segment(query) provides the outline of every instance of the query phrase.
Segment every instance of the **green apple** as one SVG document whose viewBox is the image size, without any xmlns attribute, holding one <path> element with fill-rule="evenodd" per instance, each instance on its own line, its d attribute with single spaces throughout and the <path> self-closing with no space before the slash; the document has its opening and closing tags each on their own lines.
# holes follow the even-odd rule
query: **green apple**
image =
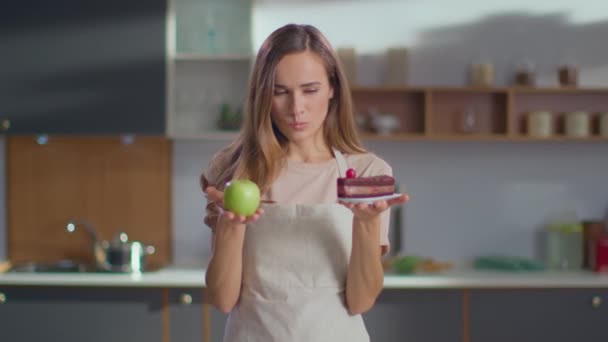
<svg viewBox="0 0 608 342">
<path fill-rule="evenodd" d="M 228 183 L 224 191 L 224 208 L 227 210 L 239 215 L 250 216 L 254 214 L 258 208 L 260 203 L 260 191 L 257 184 L 249 180 L 237 179 L 239 180 L 234 180 Z"/>
</svg>

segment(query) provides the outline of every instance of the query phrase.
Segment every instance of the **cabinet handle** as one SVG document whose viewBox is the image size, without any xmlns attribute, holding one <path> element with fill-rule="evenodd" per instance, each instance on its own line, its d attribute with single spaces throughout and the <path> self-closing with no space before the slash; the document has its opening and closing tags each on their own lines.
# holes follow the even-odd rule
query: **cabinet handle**
<svg viewBox="0 0 608 342">
<path fill-rule="evenodd" d="M 182 305 L 188 305 L 192 304 L 192 297 L 190 294 L 186 293 L 180 295 L 180 299 L 179 300 Z"/>
<path fill-rule="evenodd" d="M 0 119 L 0 131 L 5 132 L 3 131 L 8 131 L 8 130 L 10 127 L 10 120 L 6 119 Z"/>
<path fill-rule="evenodd" d="M 599 296 L 594 296 L 592 299 L 592 307 L 595 308 L 599 308 L 601 306 L 602 302 L 602 298 Z"/>
<path fill-rule="evenodd" d="M 0 292 L 0 304 L 2 304 L 6 303 L 7 299 L 5 294 Z"/>
</svg>

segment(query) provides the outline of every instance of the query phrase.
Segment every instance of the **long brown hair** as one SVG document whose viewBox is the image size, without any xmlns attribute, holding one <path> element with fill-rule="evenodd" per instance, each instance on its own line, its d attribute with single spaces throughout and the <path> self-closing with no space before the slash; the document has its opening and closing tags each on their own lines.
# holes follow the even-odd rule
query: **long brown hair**
<svg viewBox="0 0 608 342">
<path fill-rule="evenodd" d="M 217 172 L 208 181 L 221 190 L 226 181 L 232 179 L 248 179 L 258 184 L 263 194 L 267 191 L 279 172 L 285 160 L 285 148 L 287 140 L 273 123 L 271 117 L 271 110 L 275 76 L 277 64 L 287 54 L 308 51 L 318 54 L 322 59 L 326 68 L 330 86 L 334 88 L 334 95 L 329 104 L 328 114 L 324 122 L 323 133 L 326 144 L 345 153 L 361 153 L 365 151 L 358 136 L 353 114 L 351 95 L 343 69 L 330 43 L 318 29 L 310 25 L 288 24 L 276 30 L 264 41 L 259 50 L 250 77 L 243 125 L 237 139 L 220 153 L 214 161 Z"/>
</svg>

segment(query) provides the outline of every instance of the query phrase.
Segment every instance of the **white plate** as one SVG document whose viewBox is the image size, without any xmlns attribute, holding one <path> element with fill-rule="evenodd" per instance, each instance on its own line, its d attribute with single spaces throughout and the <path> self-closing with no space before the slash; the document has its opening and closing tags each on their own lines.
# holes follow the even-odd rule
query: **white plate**
<svg viewBox="0 0 608 342">
<path fill-rule="evenodd" d="M 401 193 L 395 193 L 391 195 L 390 195 L 374 197 L 358 198 L 340 198 L 339 196 L 338 200 L 343 202 L 358 203 L 372 203 L 383 200 L 389 200 L 395 198 L 396 198 L 402 195 Z"/>
</svg>

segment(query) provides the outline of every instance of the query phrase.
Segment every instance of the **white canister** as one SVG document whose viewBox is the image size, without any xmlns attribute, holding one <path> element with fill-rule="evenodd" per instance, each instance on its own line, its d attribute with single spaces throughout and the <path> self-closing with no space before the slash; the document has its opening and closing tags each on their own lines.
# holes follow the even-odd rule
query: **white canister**
<svg viewBox="0 0 608 342">
<path fill-rule="evenodd" d="M 590 134 L 590 116 L 588 112 L 581 111 L 566 113 L 565 124 L 565 132 L 566 136 L 571 137 L 588 137 Z"/>
<path fill-rule="evenodd" d="M 550 137 L 553 133 L 553 116 L 551 112 L 545 111 L 537 111 L 528 113 L 527 122 L 527 131 L 529 136 L 538 137 Z"/>
<path fill-rule="evenodd" d="M 608 138 L 608 112 L 602 112 L 604 113 L 600 113 L 599 120 L 600 124 L 598 125 L 600 126 L 599 133 L 601 137 L 603 137 Z"/>
</svg>

